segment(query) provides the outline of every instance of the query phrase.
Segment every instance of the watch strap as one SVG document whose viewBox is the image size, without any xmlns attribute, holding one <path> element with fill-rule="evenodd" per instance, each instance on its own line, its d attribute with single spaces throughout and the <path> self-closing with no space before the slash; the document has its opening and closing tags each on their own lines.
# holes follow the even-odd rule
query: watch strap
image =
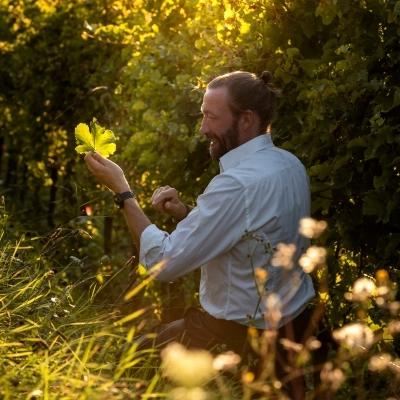
<svg viewBox="0 0 400 400">
<path fill-rule="evenodd" d="M 125 191 L 127 192 L 119 193 L 115 193 L 114 196 L 114 200 L 116 205 L 121 209 L 122 209 L 124 205 L 124 201 L 130 198 L 136 198 L 135 193 L 132 191 Z"/>
</svg>

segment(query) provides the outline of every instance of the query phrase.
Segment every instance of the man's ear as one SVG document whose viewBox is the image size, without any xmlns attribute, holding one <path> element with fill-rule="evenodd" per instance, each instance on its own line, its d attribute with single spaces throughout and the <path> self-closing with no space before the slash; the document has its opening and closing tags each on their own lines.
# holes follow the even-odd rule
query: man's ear
<svg viewBox="0 0 400 400">
<path fill-rule="evenodd" d="M 247 110 L 243 112 L 242 113 L 240 119 L 241 128 L 247 131 L 247 130 L 252 129 L 255 122 L 255 115 L 252 110 Z"/>
</svg>

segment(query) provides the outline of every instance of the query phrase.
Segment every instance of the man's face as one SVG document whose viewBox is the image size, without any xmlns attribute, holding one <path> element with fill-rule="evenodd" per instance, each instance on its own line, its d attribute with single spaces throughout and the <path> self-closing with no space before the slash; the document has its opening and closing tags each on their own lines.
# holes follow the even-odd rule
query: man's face
<svg viewBox="0 0 400 400">
<path fill-rule="evenodd" d="M 227 104 L 227 88 L 218 88 L 216 89 L 210 89 L 205 92 L 201 109 L 203 114 L 203 120 L 200 129 L 200 133 L 206 136 L 210 141 L 210 154 L 213 159 L 218 161 L 221 157 L 231 150 L 239 146 L 239 134 L 237 121 L 234 118 Z"/>
</svg>

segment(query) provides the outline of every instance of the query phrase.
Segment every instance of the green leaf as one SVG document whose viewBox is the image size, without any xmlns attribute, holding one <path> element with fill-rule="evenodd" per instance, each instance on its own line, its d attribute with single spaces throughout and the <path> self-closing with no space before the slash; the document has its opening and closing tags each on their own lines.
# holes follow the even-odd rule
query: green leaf
<svg viewBox="0 0 400 400">
<path fill-rule="evenodd" d="M 363 211 L 364 215 L 375 215 L 379 217 L 378 221 L 384 218 L 385 214 L 387 214 L 386 204 L 382 201 L 382 196 L 376 192 L 372 191 L 369 191 L 367 195 L 363 200 Z"/>
<path fill-rule="evenodd" d="M 253 48 L 249 48 L 247 52 L 247 57 L 249 60 L 253 60 L 257 58 L 258 58 L 258 52 L 256 48 L 252 47 Z"/>
<path fill-rule="evenodd" d="M 303 60 L 299 61 L 299 63 L 304 72 L 311 78 L 314 76 L 316 69 L 316 67 L 318 60 L 314 59 L 306 59 L 308 60 Z"/>
<path fill-rule="evenodd" d="M 347 148 L 358 147 L 368 147 L 368 145 L 365 138 L 363 137 L 360 137 L 352 139 L 349 143 L 348 142 Z"/>
<path fill-rule="evenodd" d="M 368 71 L 366 70 L 361 70 L 357 75 L 356 81 L 357 80 L 359 82 L 364 82 L 368 80 Z"/>
<path fill-rule="evenodd" d="M 389 163 L 390 166 L 395 165 L 400 165 L 400 157 L 396 157 L 391 163 L 390 165 Z"/>
<path fill-rule="evenodd" d="M 347 154 L 346 156 L 339 158 L 338 158 L 334 164 L 333 169 L 333 171 L 336 171 L 341 168 L 348 163 L 349 157 Z"/>
<path fill-rule="evenodd" d="M 380 176 L 374 176 L 373 179 L 373 184 L 376 189 L 381 187 L 385 185 L 387 181 L 389 175 L 387 170 Z"/>
<path fill-rule="evenodd" d="M 145 102 L 144 102 L 141 100 L 137 100 L 132 106 L 132 111 L 138 111 L 143 110 L 149 107 L 148 106 Z"/>
<path fill-rule="evenodd" d="M 301 27 L 304 33 L 307 38 L 311 38 L 316 32 L 317 31 L 315 23 L 310 23 L 310 21 L 306 20 L 308 21 L 304 21 L 301 23 Z"/>
<path fill-rule="evenodd" d="M 289 57 L 293 57 L 298 54 L 299 54 L 299 49 L 297 48 L 289 48 L 286 50 L 286 54 L 287 53 Z"/>
<path fill-rule="evenodd" d="M 331 172 L 332 168 L 332 166 L 330 165 L 320 164 L 322 165 L 315 165 L 310 168 L 309 171 L 310 176 L 317 176 L 322 180 L 326 178 Z"/>
<path fill-rule="evenodd" d="M 339 173 L 335 174 L 332 179 L 332 187 L 337 189 L 342 187 L 348 184 L 348 183 L 352 181 L 353 175 L 352 171 L 348 168 Z"/>
<path fill-rule="evenodd" d="M 279 68 L 275 71 L 275 77 L 279 77 L 284 81 L 282 82 L 286 83 L 286 84 L 290 82 L 292 78 L 291 75 L 284 71 L 283 69 Z"/>
<path fill-rule="evenodd" d="M 315 15 L 317 16 L 321 16 L 324 25 L 328 25 L 331 24 L 335 16 L 336 15 L 334 11 L 333 11 L 325 4 L 320 4 L 316 9 Z"/>
<path fill-rule="evenodd" d="M 336 69 L 337 71 L 344 70 L 348 69 L 348 64 L 347 60 L 341 60 L 336 63 Z"/>
<path fill-rule="evenodd" d="M 242 59 L 239 57 L 234 57 L 232 61 L 232 65 L 237 68 L 240 68 L 242 64 Z"/>
<path fill-rule="evenodd" d="M 398 233 L 392 233 L 390 236 L 389 240 L 389 244 L 386 246 L 385 251 L 385 258 L 387 258 L 397 250 L 400 243 L 400 234 Z"/>
<path fill-rule="evenodd" d="M 103 156 L 106 157 L 115 152 L 116 148 L 115 140 L 116 141 L 115 136 L 111 130 L 107 130 L 99 125 L 94 117 L 93 120 L 90 124 L 90 130 L 86 124 L 80 123 L 75 129 L 75 136 L 78 143 L 81 142 L 81 144 L 76 147 L 76 151 L 81 154 L 87 153 L 91 151 L 93 152 L 97 152 Z"/>
</svg>

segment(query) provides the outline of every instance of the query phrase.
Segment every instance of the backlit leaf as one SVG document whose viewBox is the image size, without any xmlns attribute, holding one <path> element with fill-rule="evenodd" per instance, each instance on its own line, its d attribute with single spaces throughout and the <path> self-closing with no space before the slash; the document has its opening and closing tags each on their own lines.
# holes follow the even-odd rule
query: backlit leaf
<svg viewBox="0 0 400 400">
<path fill-rule="evenodd" d="M 76 151 L 81 154 L 87 153 L 91 151 L 93 152 L 97 152 L 103 156 L 106 157 L 115 152 L 116 148 L 115 140 L 116 142 L 115 136 L 111 130 L 108 130 L 100 126 L 94 117 L 93 120 L 90 124 L 90 131 L 87 125 L 82 123 L 77 126 L 75 130 L 75 136 L 77 141 L 81 144 L 76 147 Z"/>
</svg>

